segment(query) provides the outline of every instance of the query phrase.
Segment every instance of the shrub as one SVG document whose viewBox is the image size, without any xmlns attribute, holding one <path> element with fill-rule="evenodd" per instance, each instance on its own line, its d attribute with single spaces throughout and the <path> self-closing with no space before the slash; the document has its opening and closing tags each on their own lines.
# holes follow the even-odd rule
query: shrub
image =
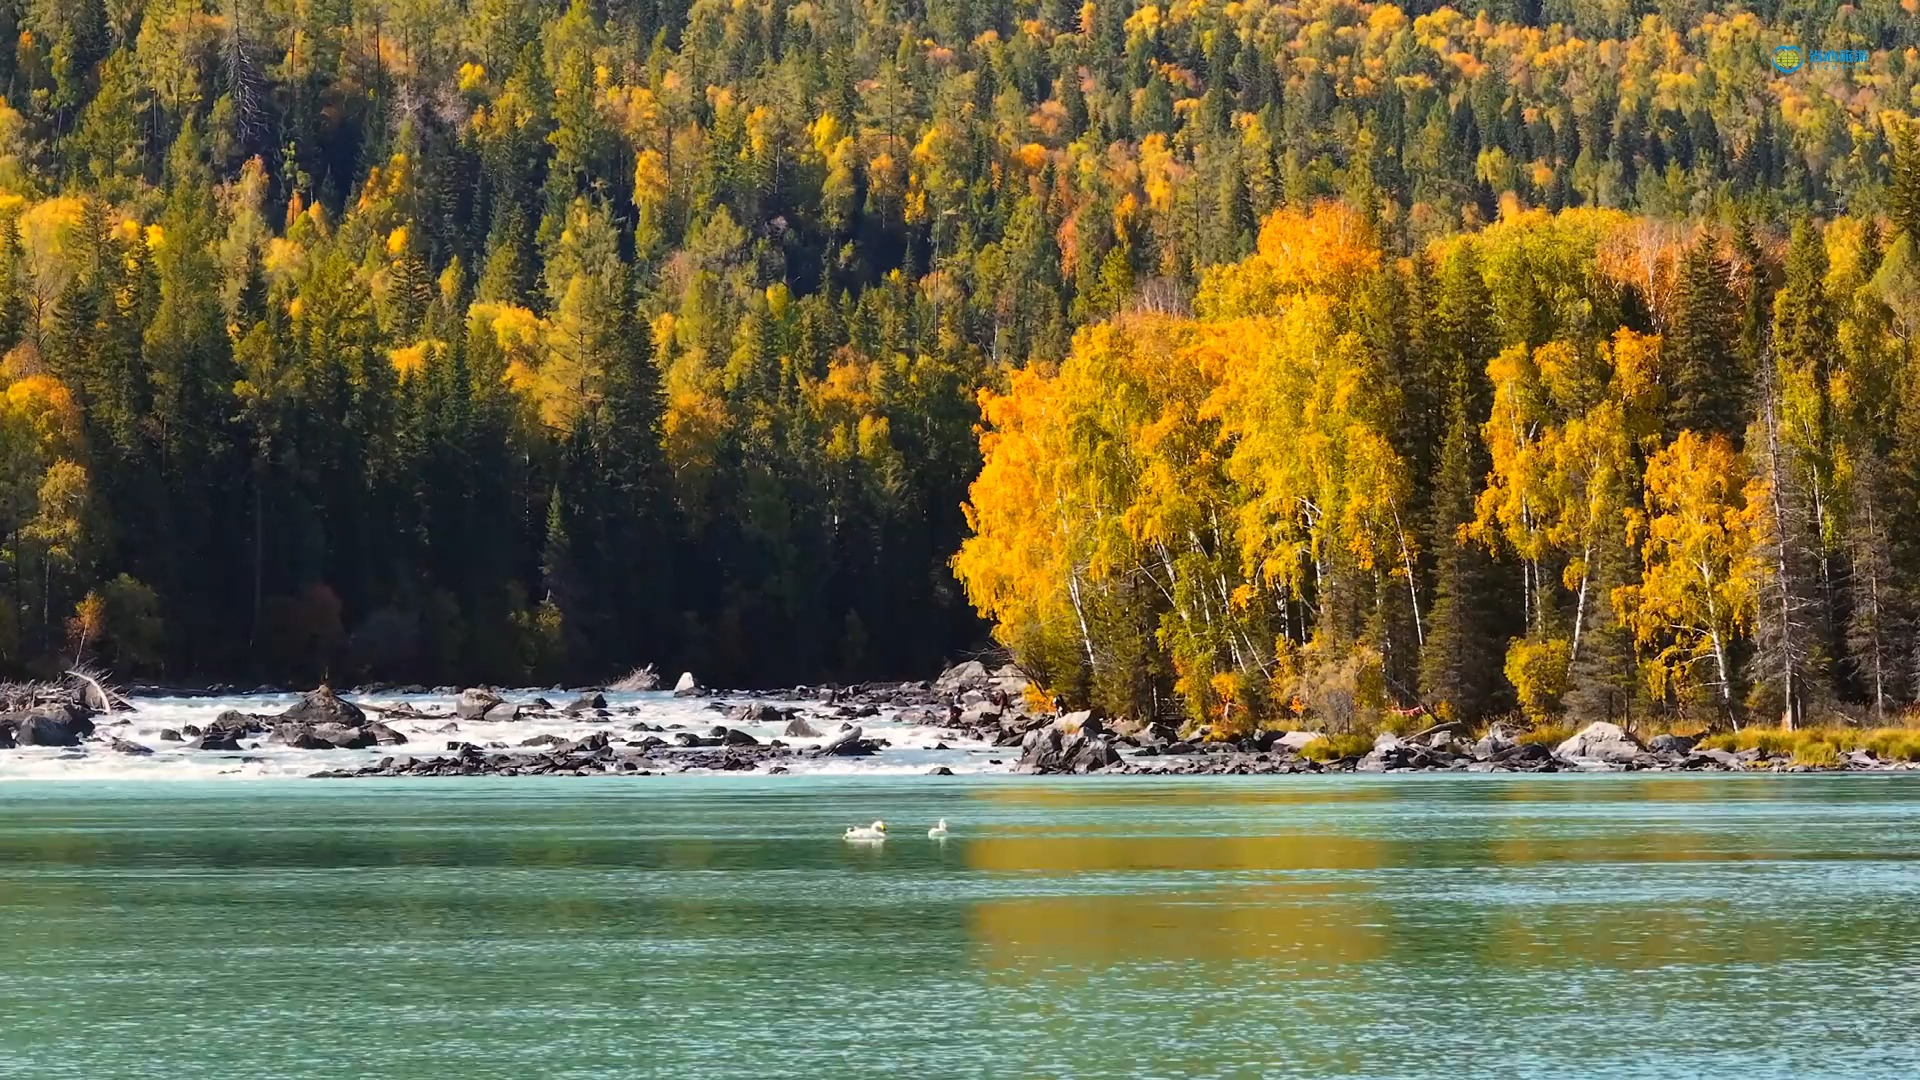
<svg viewBox="0 0 1920 1080">
<path fill-rule="evenodd" d="M 1315 761 L 1326 762 L 1361 756 L 1370 751 L 1374 741 L 1372 737 L 1358 733 L 1322 734 L 1301 750 L 1301 755 Z"/>
<path fill-rule="evenodd" d="M 1804 765 L 1822 767 L 1838 766 L 1841 762 L 1841 754 L 1832 743 L 1824 740 L 1811 740 L 1795 746 L 1792 756 L 1794 763 Z"/>
</svg>

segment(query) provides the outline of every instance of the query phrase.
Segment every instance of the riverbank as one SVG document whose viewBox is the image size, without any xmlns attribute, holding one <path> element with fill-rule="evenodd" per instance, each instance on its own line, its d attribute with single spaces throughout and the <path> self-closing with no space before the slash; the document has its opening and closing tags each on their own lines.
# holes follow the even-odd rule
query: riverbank
<svg viewBox="0 0 1920 1080">
<path fill-rule="evenodd" d="M 927 681 L 737 694 L 707 691 L 690 679 L 675 691 L 508 691 L 413 687 L 134 698 L 107 711 L 81 688 L 41 686 L 0 696 L 0 779 L 263 777 L 650 776 L 689 774 L 819 775 L 832 774 L 959 775 L 1273 776 L 1369 773 L 1750 772 L 1891 772 L 1911 770 L 1920 732 L 1751 732 L 1704 741 L 1664 733 L 1644 741 L 1609 724 L 1574 733 L 1471 731 L 1445 724 L 1403 736 L 1328 735 L 1309 731 L 1268 731 L 1232 742 L 1188 740 L 1170 725 L 1111 723 L 1088 714 L 1037 709 L 1018 672 L 966 663 Z"/>
</svg>

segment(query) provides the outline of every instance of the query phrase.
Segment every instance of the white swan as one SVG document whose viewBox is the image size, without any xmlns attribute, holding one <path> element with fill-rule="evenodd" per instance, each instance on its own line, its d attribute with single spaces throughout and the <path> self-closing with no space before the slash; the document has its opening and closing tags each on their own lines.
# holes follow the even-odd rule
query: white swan
<svg viewBox="0 0 1920 1080">
<path fill-rule="evenodd" d="M 844 834 L 844 838 L 849 841 L 884 841 L 886 837 L 886 826 L 883 820 L 875 820 L 872 825 L 867 827 L 849 826 Z"/>
<path fill-rule="evenodd" d="M 949 834 L 945 818 L 941 818 L 934 827 L 930 828 L 927 834 L 930 839 L 943 840 L 947 838 Z"/>
</svg>

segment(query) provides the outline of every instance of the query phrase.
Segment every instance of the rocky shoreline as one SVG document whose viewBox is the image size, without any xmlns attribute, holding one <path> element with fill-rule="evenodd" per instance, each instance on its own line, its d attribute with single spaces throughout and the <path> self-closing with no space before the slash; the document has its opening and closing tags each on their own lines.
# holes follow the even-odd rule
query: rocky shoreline
<svg viewBox="0 0 1920 1080">
<path fill-rule="evenodd" d="M 648 724 L 637 704 L 612 705 L 599 690 L 578 691 L 563 705 L 538 697 L 513 703 L 482 687 L 451 692 L 452 703 L 426 712 L 408 703 L 375 705 L 358 689 L 359 702 L 321 686 L 274 715 L 228 710 L 201 726 L 159 730 L 156 738 L 184 750 L 243 755 L 264 749 L 309 751 L 390 750 L 380 760 L 312 771 L 316 778 L 377 777 L 657 775 L 691 772 L 790 773 L 802 762 L 824 758 L 889 758 L 896 747 L 871 729 L 880 724 L 897 739 L 905 725 L 916 748 L 945 751 L 950 740 L 995 770 L 1034 775 L 1234 776 L 1362 773 L 1753 772 L 1891 772 L 1920 768 L 1853 749 L 1828 765 L 1799 764 L 1787 755 L 1697 748 L 1691 739 L 1663 734 L 1644 743 L 1618 726 L 1599 722 L 1553 746 L 1499 729 L 1470 740 L 1460 725 L 1441 724 L 1405 737 L 1382 733 L 1363 751 L 1336 757 L 1318 731 L 1269 731 L 1231 742 L 1185 739 L 1168 723 L 1114 723 L 1084 712 L 1036 711 L 1020 672 L 971 662 L 950 668 L 935 680 L 720 695 L 710 693 L 684 674 L 673 694 L 713 713 L 713 723 Z M 0 750 L 33 745 L 149 757 L 155 748 L 129 739 L 124 699 L 105 700 L 97 683 L 0 686 Z M 568 734 L 509 735 L 519 721 L 548 721 Z M 930 775 L 952 775 L 946 765 L 933 765 Z"/>
</svg>

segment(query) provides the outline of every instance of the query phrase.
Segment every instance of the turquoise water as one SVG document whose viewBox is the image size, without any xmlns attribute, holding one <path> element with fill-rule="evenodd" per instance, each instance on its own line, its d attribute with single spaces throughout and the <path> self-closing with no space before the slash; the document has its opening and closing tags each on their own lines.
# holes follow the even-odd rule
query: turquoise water
<svg viewBox="0 0 1920 1080">
<path fill-rule="evenodd" d="M 0 1075 L 41 1077 L 1163 1076 L 1890 1077 L 1920 1073 L 1920 947 L 1912 930 L 1920 896 L 1920 780 L 1908 777 L 1588 777 L 1039 782 L 916 778 L 351 782 L 6 783 L 0 801 Z M 843 843 L 844 825 L 884 816 L 894 837 L 880 848 Z M 954 831 L 943 845 L 923 833 L 943 815 Z"/>
</svg>

